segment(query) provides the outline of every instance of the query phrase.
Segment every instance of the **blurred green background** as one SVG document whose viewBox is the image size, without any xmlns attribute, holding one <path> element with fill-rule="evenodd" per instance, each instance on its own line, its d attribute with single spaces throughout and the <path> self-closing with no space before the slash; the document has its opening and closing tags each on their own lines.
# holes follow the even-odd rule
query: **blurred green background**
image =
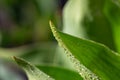
<svg viewBox="0 0 120 80">
<path fill-rule="evenodd" d="M 62 29 L 61 24 L 62 26 L 62 10 L 64 5 L 67 0 L 0 0 L 0 80 L 27 80 L 27 78 L 24 72 L 17 67 L 11 59 L 10 55 L 11 56 L 19 56 L 33 63 L 34 64 L 42 64 L 46 65 L 50 64 L 54 64 L 55 49 L 57 45 L 57 44 L 50 30 L 49 25 L 49 20 L 51 20 L 60 28 L 58 29 Z"/>
<path fill-rule="evenodd" d="M 0 38 L 1 44 L 0 42 L 1 47 L 9 48 L 12 47 L 16 47 L 28 44 L 40 42 L 51 41 L 54 39 L 52 37 L 51 39 L 50 29 L 48 29 L 49 27 L 48 22 L 51 18 L 52 19 L 58 24 L 61 25 L 60 20 L 61 22 L 61 10 L 64 3 L 64 1 L 62 0 L 48 0 L 50 1 L 44 0 L 1 0 L 0 3 L 0 36 L 1 34 Z"/>
</svg>

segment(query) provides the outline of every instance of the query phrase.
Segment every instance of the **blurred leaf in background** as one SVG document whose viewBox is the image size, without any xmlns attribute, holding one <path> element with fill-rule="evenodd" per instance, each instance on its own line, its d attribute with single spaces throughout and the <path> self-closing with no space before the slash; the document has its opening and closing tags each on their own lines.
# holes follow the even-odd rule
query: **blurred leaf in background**
<svg viewBox="0 0 120 80">
<path fill-rule="evenodd" d="M 25 44 L 29 44 L 34 42 L 45 41 L 49 41 L 50 39 L 50 31 L 48 26 L 48 22 L 53 16 L 54 18 L 55 13 L 57 10 L 57 1 L 53 0 L 50 0 L 46 2 L 46 0 L 15 0 L 17 1 L 11 0 L 2 0 L 0 4 L 1 4 L 0 7 L 0 32 L 1 30 L 2 39 L 1 46 L 4 47 L 13 47 L 20 46 Z"/>
<path fill-rule="evenodd" d="M 48 0 L 50 1 L 42 0 L 15 0 L 17 1 L 11 0 L 1 0 L 0 3 L 0 34 L 1 43 L 0 45 L 2 49 L 0 49 L 4 52 L 0 52 L 1 55 L 4 56 L 8 55 L 10 56 L 9 53 L 12 53 L 11 55 L 21 55 L 21 56 L 25 58 L 24 56 L 25 55 L 28 55 L 33 56 L 29 54 L 37 54 L 42 56 L 43 55 L 47 55 L 48 52 L 53 53 L 54 53 L 54 51 L 50 49 L 53 49 L 55 45 L 54 40 L 54 39 L 51 35 L 51 34 L 48 23 L 49 19 L 53 19 L 52 18 L 56 21 L 57 24 L 57 20 L 59 21 L 61 20 L 57 15 L 59 16 L 60 12 L 58 15 L 57 11 L 58 12 L 62 9 L 60 9 L 58 4 L 56 0 Z M 35 58 L 36 60 L 35 56 L 31 58 L 29 57 L 27 57 L 29 60 L 34 61 Z M 49 48 L 46 47 L 49 46 L 49 42 L 53 47 Z M 43 47 L 44 45 L 47 49 L 43 52 Z M 39 50 L 38 47 L 42 48 L 42 49 Z M 23 47 L 20 49 L 19 51 L 19 47 Z M 24 54 L 23 56 L 20 54 L 23 54 L 24 52 Z M 6 49 L 4 48 L 8 48 L 6 51 Z M 8 53 L 7 51 L 11 51 Z M 39 56 L 37 59 L 39 58 L 40 60 Z M 45 53 L 47 54 L 44 54 Z"/>
<path fill-rule="evenodd" d="M 107 0 L 105 2 L 105 4 L 104 11 L 106 16 L 112 27 L 111 27 L 113 32 L 113 36 L 115 43 L 116 48 L 119 53 L 120 53 L 120 36 L 119 38 L 120 32 L 120 1 L 118 0 L 109 0 L 111 1 Z"/>
<path fill-rule="evenodd" d="M 50 19 L 54 20 L 57 25 L 61 25 L 61 7 L 63 6 L 62 4 L 64 0 L 23 0 L 0 0 L 0 59 L 4 61 L 6 61 L 11 64 L 12 60 L 11 62 L 10 56 L 17 55 L 15 56 L 20 56 L 34 64 L 46 64 L 48 65 L 53 64 L 54 55 L 55 51 L 56 44 L 54 39 L 50 31 L 48 22 Z M 6 77 L 3 79 L 1 80 L 10 80 L 9 76 L 11 76 L 12 77 L 16 76 L 15 79 L 18 80 L 18 79 L 16 79 L 17 76 L 11 73 L 11 75 L 9 74 L 9 70 L 8 71 L 9 65 L 8 67 L 4 67 L 8 72 L 8 74 L 7 73 L 5 74 L 8 75 L 8 76 L 8 78 Z M 2 64 L 3 63 L 0 63 L 1 69 L 3 69 Z M 21 79 L 18 75 L 18 78 L 20 78 L 20 80 L 24 80 L 26 79 Z M 3 77 L 1 73 L 0 75 L 1 76 L 0 78 L 2 78 Z M 11 80 L 15 80 L 13 79 L 11 78 Z M 5 63 L 4 63 L 5 65 L 7 64 Z M 5 71 L 4 69 L 4 72 L 7 72 Z M 14 65 L 13 63 L 12 65 Z M 14 70 L 13 68 L 12 70 Z"/>
</svg>

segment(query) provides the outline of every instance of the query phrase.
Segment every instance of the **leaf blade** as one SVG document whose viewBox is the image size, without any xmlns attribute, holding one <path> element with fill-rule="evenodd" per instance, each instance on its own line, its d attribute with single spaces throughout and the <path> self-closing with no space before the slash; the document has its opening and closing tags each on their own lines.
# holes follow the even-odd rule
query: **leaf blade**
<svg viewBox="0 0 120 80">
<path fill-rule="evenodd" d="M 63 48 L 67 50 L 67 52 L 73 53 L 71 54 L 73 55 L 69 54 L 69 58 L 70 56 L 74 56 L 73 59 L 78 59 L 74 61 L 74 63 L 80 64 L 80 66 L 79 64 L 78 67 L 78 71 L 83 78 L 89 80 L 93 80 L 95 77 L 95 80 L 99 79 L 106 80 L 111 80 L 116 79 L 114 80 L 119 80 L 120 76 L 119 72 L 120 70 L 120 55 L 119 55 L 116 53 L 112 51 L 105 46 L 101 44 L 91 41 L 82 39 L 80 38 L 74 37 L 70 35 L 63 33 L 57 30 L 54 25 L 50 22 L 50 25 L 53 33 L 58 42 Z M 81 68 L 81 64 L 80 63 L 81 63 L 85 66 L 84 67 L 82 66 Z M 84 71 L 80 70 L 82 67 L 83 67 Z M 87 71 L 87 73 L 84 72 Z M 98 63 L 99 61 L 99 65 Z M 77 61 L 78 60 L 78 63 Z"/>
<path fill-rule="evenodd" d="M 47 74 L 51 76 L 56 80 L 83 80 L 80 75 L 76 72 L 69 70 L 57 67 L 49 66 L 37 66 L 38 68 Z M 57 73 L 57 74 L 56 75 L 56 73 Z"/>
<path fill-rule="evenodd" d="M 27 73 L 29 80 L 54 80 L 54 79 L 50 77 L 46 74 L 41 71 L 36 67 L 22 59 L 15 57 L 14 58 L 14 59 L 21 68 L 23 68 L 26 73 Z"/>
</svg>

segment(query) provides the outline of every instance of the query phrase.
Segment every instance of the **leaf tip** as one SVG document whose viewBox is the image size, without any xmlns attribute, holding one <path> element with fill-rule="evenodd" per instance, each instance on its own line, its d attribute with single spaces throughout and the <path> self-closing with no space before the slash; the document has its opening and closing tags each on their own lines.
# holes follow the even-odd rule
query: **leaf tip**
<svg viewBox="0 0 120 80">
<path fill-rule="evenodd" d="M 51 20 L 50 19 L 49 24 L 51 29 L 51 31 L 54 26 Z"/>
<path fill-rule="evenodd" d="M 14 61 L 20 66 L 24 66 L 25 68 L 25 65 L 29 64 L 24 60 L 15 56 L 13 56 Z"/>
<path fill-rule="evenodd" d="M 55 26 L 51 20 L 50 19 L 49 24 L 51 29 L 53 33 L 53 34 L 57 32 L 57 30 Z"/>
<path fill-rule="evenodd" d="M 17 61 L 17 57 L 16 56 L 12 56 L 13 60 Z"/>
<path fill-rule="evenodd" d="M 50 19 L 49 21 L 50 27 L 52 23 L 52 22 Z"/>
</svg>

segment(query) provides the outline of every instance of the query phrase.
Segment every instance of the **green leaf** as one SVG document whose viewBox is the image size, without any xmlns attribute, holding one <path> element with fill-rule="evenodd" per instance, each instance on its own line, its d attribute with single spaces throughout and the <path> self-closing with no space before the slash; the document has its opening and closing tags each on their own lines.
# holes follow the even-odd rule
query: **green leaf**
<svg viewBox="0 0 120 80">
<path fill-rule="evenodd" d="M 106 16 L 104 8 L 107 6 L 105 6 L 107 1 L 111 1 L 113 3 L 112 1 L 114 0 L 90 0 L 92 1 L 88 0 L 89 6 L 88 5 L 89 10 L 88 14 L 90 15 L 88 17 L 87 14 L 83 20 L 83 24 L 86 29 L 87 34 L 89 38 L 90 39 L 103 44 L 107 46 L 111 49 L 115 51 L 116 51 L 116 47 L 115 45 L 114 38 L 113 34 L 112 27 L 111 23 Z"/>
<path fill-rule="evenodd" d="M 120 56 L 119 54 L 112 51 L 110 49 L 103 45 L 99 43 L 94 42 L 92 41 L 79 38 L 63 33 L 57 30 L 54 25 L 50 22 L 50 26 L 53 33 L 60 46 L 62 46 L 66 51 L 66 53 L 71 60 L 74 64 L 75 65 L 75 69 L 78 70 L 79 74 L 86 80 L 100 80 L 98 79 L 105 80 L 119 80 L 120 78 L 120 73 L 119 75 L 120 69 Z"/>
<path fill-rule="evenodd" d="M 109 16 L 116 18 L 113 16 L 111 16 L 114 15 L 119 14 L 118 10 L 119 10 L 115 3 L 114 2 L 118 3 L 117 2 L 118 0 L 88 0 L 68 0 L 68 1 L 64 8 L 63 13 L 63 32 L 68 33 L 75 36 L 80 37 L 85 38 L 96 41 L 97 42 L 99 42 L 106 45 L 110 48 L 114 50 L 116 50 L 116 46 L 115 46 L 113 33 L 112 31 L 112 27 L 111 23 L 106 16 L 105 10 L 104 9 L 106 6 L 106 4 L 110 4 L 111 1 L 112 5 L 112 6 L 117 7 L 112 10 L 116 10 L 112 12 L 109 12 L 109 14 L 113 14 L 111 15 Z M 117 39 L 120 37 L 116 37 Z M 117 18 L 119 18 L 118 15 Z M 117 10 L 117 13 L 116 11 Z"/>
<path fill-rule="evenodd" d="M 105 3 L 105 9 L 104 7 L 105 14 L 108 19 L 108 20 L 112 26 L 112 27 L 114 38 L 118 52 L 120 53 L 120 36 L 119 38 L 120 32 L 120 0 L 107 0 Z"/>
<path fill-rule="evenodd" d="M 54 79 L 50 77 L 46 74 L 41 71 L 36 67 L 29 63 L 19 58 L 15 57 L 14 58 L 15 60 L 20 67 L 24 69 L 28 76 L 29 80 L 54 80 Z"/>
<path fill-rule="evenodd" d="M 47 66 L 37 66 L 38 68 L 47 74 L 51 76 L 56 80 L 83 80 L 79 74 L 73 71 L 72 71 L 65 69 L 57 67 Z"/>
</svg>

